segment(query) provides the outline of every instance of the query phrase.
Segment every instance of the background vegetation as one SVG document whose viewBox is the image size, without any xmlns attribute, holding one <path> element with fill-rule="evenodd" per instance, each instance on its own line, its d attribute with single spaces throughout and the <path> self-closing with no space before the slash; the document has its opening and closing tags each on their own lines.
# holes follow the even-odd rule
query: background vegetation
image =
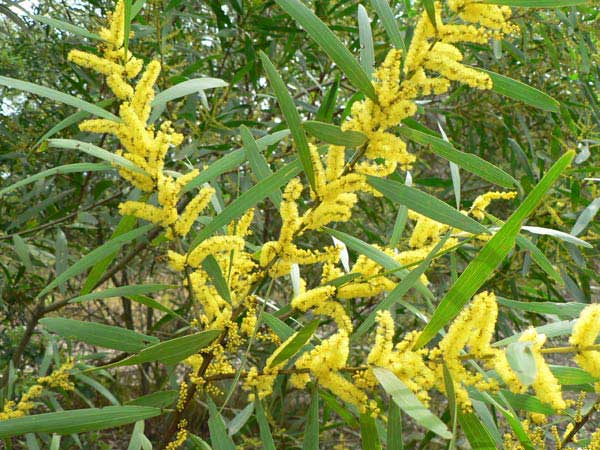
<svg viewBox="0 0 600 450">
<path fill-rule="evenodd" d="M 3 195 L 1 190 L 48 169 L 81 162 L 98 163 L 97 159 L 76 151 L 47 147 L 47 137 L 78 139 L 114 151 L 113 139 L 81 133 L 75 125 L 85 116 L 69 105 L 0 85 L 0 404 L 19 397 L 33 381 L 71 358 L 84 365 L 102 365 L 118 359 L 122 352 L 47 330 L 39 319 L 57 316 L 126 328 L 162 341 L 185 334 L 186 325 L 172 313 L 191 318 L 187 291 L 179 288 L 151 294 L 152 302 L 132 301 L 131 296 L 66 304 L 84 289 L 173 282 L 164 260 L 165 244 L 156 231 L 103 254 L 104 268 L 101 264 L 67 279 L 44 301 L 37 296 L 49 282 L 128 226 L 118 214 L 118 204 L 129 196 L 130 188 L 114 171 L 80 171 L 49 176 Z M 569 303 L 597 303 L 600 297 L 598 248 L 600 227 L 594 217 L 599 207 L 600 87 L 598 5 L 590 4 L 550 9 L 516 8 L 514 16 L 521 33 L 487 45 L 464 45 L 467 61 L 541 90 L 558 101 L 554 108 L 539 108 L 496 93 L 457 86 L 448 95 L 427 97 L 414 119 L 437 134 L 441 128 L 456 148 L 479 156 L 513 175 L 527 194 L 567 149 L 578 152 L 574 162 L 527 224 L 577 235 L 590 245 L 576 245 L 565 235 L 523 232 L 550 261 L 550 269 L 538 266 L 527 249 L 515 247 L 484 287 L 504 299 L 497 328 L 498 341 L 525 329 L 574 319 Z M 157 84 L 158 92 L 191 78 L 212 77 L 227 81 L 227 87 L 202 91 L 167 103 L 164 114 L 187 139 L 168 160 L 171 171 L 209 165 L 242 146 L 238 127 L 245 124 L 257 138 L 287 129 L 258 55 L 262 51 L 270 57 L 286 84 L 302 117 L 341 125 L 357 95 L 345 76 L 313 40 L 275 2 L 257 0 L 233 1 L 137 0 L 144 5 L 130 25 L 136 36 L 129 45 L 138 57 L 160 59 L 163 69 Z M 17 2 L 0 2 L 0 75 L 52 88 L 114 111 L 101 78 L 66 61 L 72 48 L 93 48 L 96 42 L 40 15 L 93 31 L 102 25 L 114 2 L 90 0 L 73 2 L 39 0 L 26 15 Z M 75 391 L 70 395 L 59 389 L 40 398 L 36 413 L 125 404 L 143 397 L 137 404 L 173 409 L 184 368 L 153 361 L 124 369 L 74 375 Z M 386 441 L 386 424 L 377 420 L 375 430 L 366 431 L 358 413 L 319 390 L 320 449 L 344 444 L 349 448 L 375 448 Z M 302 448 L 311 398 L 308 393 L 288 392 L 281 381 L 265 404 L 265 414 L 277 448 Z M 148 448 L 144 437 L 157 444 L 170 419 L 167 413 L 137 425 L 64 435 L 59 448 Z M 395 227 L 399 204 L 380 197 L 361 196 L 351 221 L 336 228 L 371 244 L 388 245 Z M 409 149 L 418 159 L 411 172 L 413 185 L 454 206 L 457 199 L 448 161 L 413 142 Z M 221 410 L 226 429 L 241 448 L 261 448 L 265 433 L 244 392 L 237 389 Z M 313 0 L 311 7 L 357 57 L 361 49 L 357 18 L 359 1 Z M 427 274 L 437 303 L 480 248 L 467 245 L 433 263 Z M 216 212 L 259 181 L 248 163 L 244 162 L 210 182 L 217 189 Z M 187 448 L 224 448 L 208 430 L 206 398 L 199 396 L 191 415 Z M 276 206 L 268 200 L 262 201 L 252 228 L 258 244 L 277 238 L 281 223 Z M 447 442 L 403 415 L 404 448 L 446 448 Z M 409 38 L 422 7 L 420 1 L 390 1 L 399 31 Z M 295 329 L 299 326 L 288 309 L 289 279 L 278 280 L 269 299 L 276 309 L 270 311 Z M 292 139 L 286 137 L 265 147 L 263 154 L 274 171 L 297 155 Z M 372 5 L 363 2 L 372 23 L 375 62 L 380 64 L 390 47 L 390 40 Z M 461 170 L 460 205 L 466 209 L 478 194 L 492 189 L 491 183 Z M 58 448 L 58 437 L 42 432 L 6 439 L 5 448 Z M 496 407 L 482 402 L 477 413 L 495 439 L 511 429 Z M 523 420 L 543 407 L 531 396 L 505 398 L 515 417 Z M 576 380 L 562 386 L 571 398 L 589 390 L 583 405 L 584 415 L 594 408 L 593 380 Z M 421 326 L 417 315 L 404 305 L 394 305 L 396 326 L 400 334 Z M 403 300 L 428 315 L 435 306 L 411 291 Z M 383 296 L 350 305 L 354 317 L 364 317 Z M 451 412 L 446 401 L 433 401 L 431 409 L 452 428 Z M 505 220 L 519 202 L 490 209 L 493 214 Z M 583 445 L 599 421 L 591 412 L 584 425 Z M 463 449 L 473 445 L 459 428 L 453 444 Z M 260 362 L 271 352 L 256 346 L 251 357 Z M 561 416 L 554 423 L 562 434 L 571 418 Z M 323 245 L 328 237 L 319 234 L 310 245 Z M 379 430 L 379 437 L 367 444 L 364 436 Z M 363 337 L 365 349 L 373 338 Z M 357 257 L 356 249 L 350 249 L 351 260 Z M 567 364 L 559 355 L 554 364 Z M 401 172 L 391 177 L 404 182 Z M 221 382 L 226 393 L 231 381 Z M 552 439 L 550 424 L 544 432 Z"/>
</svg>

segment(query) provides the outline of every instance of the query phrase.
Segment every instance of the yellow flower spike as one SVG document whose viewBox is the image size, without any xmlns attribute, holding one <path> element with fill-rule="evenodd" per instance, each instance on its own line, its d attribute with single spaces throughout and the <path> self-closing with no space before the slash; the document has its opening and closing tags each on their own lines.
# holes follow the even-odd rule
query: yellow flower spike
<svg viewBox="0 0 600 450">
<path fill-rule="evenodd" d="M 351 210 L 358 200 L 358 197 L 353 193 L 341 193 L 334 200 L 324 201 L 315 209 L 311 211 L 311 213 L 303 217 L 304 226 L 307 230 L 318 229 L 332 222 L 347 222 L 352 216 Z"/>
<path fill-rule="evenodd" d="M 237 236 L 244 237 L 251 234 L 250 226 L 253 220 L 254 216 L 254 210 L 255 209 L 251 208 L 243 214 L 241 218 L 237 222 L 233 221 L 228 225 L 228 234 Z"/>
<path fill-rule="evenodd" d="M 122 125 L 116 122 L 104 119 L 91 119 L 81 122 L 78 127 L 81 131 L 85 132 L 96 133 L 100 134 L 105 133 L 116 135 L 118 135 Z"/>
<path fill-rule="evenodd" d="M 333 286 L 321 286 L 314 289 L 309 290 L 295 297 L 291 303 L 292 307 L 301 311 L 305 312 L 312 308 L 315 313 L 325 315 L 332 318 L 336 323 L 339 329 L 351 334 L 353 328 L 351 321 L 344 309 L 342 305 L 333 299 L 337 289 Z"/>
<path fill-rule="evenodd" d="M 497 192 L 493 191 L 481 195 L 476 198 L 473 203 L 471 207 L 470 214 L 475 218 L 482 221 L 485 217 L 485 212 L 487 208 L 493 200 L 500 199 L 507 199 L 507 200 L 515 198 L 518 194 L 515 192 Z"/>
<path fill-rule="evenodd" d="M 119 48 L 123 46 L 124 38 L 124 19 L 125 9 L 123 0 L 119 0 L 116 5 L 114 11 L 109 16 L 109 24 L 108 28 L 101 28 L 99 33 L 103 40 L 104 40 L 110 44 L 115 48 Z"/>
<path fill-rule="evenodd" d="M 317 380 L 319 385 L 329 390 L 335 395 L 344 401 L 354 405 L 363 413 L 367 411 L 368 401 L 367 395 L 338 372 L 345 366 L 349 353 L 349 340 L 348 333 L 340 329 L 337 333 L 325 340 L 319 345 L 312 350 L 301 355 L 296 362 L 295 367 L 302 369 L 309 369 Z M 310 379 L 309 374 L 295 374 L 292 378 L 292 383 L 296 385 L 306 384 Z"/>
<path fill-rule="evenodd" d="M 183 237 L 187 235 L 193 224 L 198 217 L 200 213 L 208 204 L 215 191 L 213 187 L 207 186 L 200 190 L 200 191 L 196 196 L 186 207 L 183 213 L 178 218 L 174 225 L 174 229 L 176 233 Z"/>
<path fill-rule="evenodd" d="M 448 230 L 448 225 L 443 224 L 411 210 L 409 210 L 408 215 L 409 218 L 416 221 L 413 231 L 409 240 L 410 247 L 415 248 L 421 248 L 432 243 L 436 243 L 444 232 Z"/>
<path fill-rule="evenodd" d="M 364 190 L 367 185 L 365 176 L 357 173 L 351 173 L 328 183 L 324 187 L 322 191 L 322 199 L 325 201 L 334 201 L 339 195 L 343 194 L 352 193 L 360 190 Z"/>
<path fill-rule="evenodd" d="M 178 431 L 173 441 L 169 442 L 165 448 L 165 450 L 176 450 L 186 443 L 188 435 L 187 426 L 188 424 L 186 419 L 181 419 L 177 425 Z"/>
<path fill-rule="evenodd" d="M 198 173 L 200 173 L 198 169 L 194 169 L 189 172 L 181 176 L 176 179 L 176 185 L 178 193 L 181 194 L 181 190 L 189 183 L 195 178 L 200 174 Z"/>
<path fill-rule="evenodd" d="M 243 250 L 245 243 L 244 239 L 238 236 L 213 236 L 203 241 L 187 255 L 187 262 L 190 267 L 197 268 L 208 255 L 215 255 L 223 252 L 228 253 L 232 251 L 232 250 L 239 251 Z"/>
<path fill-rule="evenodd" d="M 309 144 L 309 148 L 312 165 L 314 173 L 315 182 L 315 186 L 316 192 L 312 193 L 311 191 L 311 196 L 315 196 L 317 198 L 321 198 L 325 187 L 326 181 L 325 171 L 317 148 L 314 144 Z"/>
<path fill-rule="evenodd" d="M 388 367 L 388 362 L 393 349 L 393 340 L 395 332 L 395 327 L 393 319 L 389 311 L 385 310 L 386 311 L 378 311 L 376 318 L 377 326 L 375 343 L 370 352 L 367 359 L 367 364 L 383 367 Z"/>
<path fill-rule="evenodd" d="M 388 107 L 399 99 L 399 86 L 400 70 L 402 58 L 402 50 L 396 49 L 392 49 L 387 54 L 384 61 L 375 72 L 375 77 L 378 81 L 374 84 L 377 94 L 378 101 L 382 108 Z"/>
<path fill-rule="evenodd" d="M 570 344 L 580 349 L 595 345 L 597 336 L 600 332 L 600 304 L 591 304 L 583 309 L 573 328 L 572 334 L 570 338 Z M 586 351 L 580 350 L 574 359 L 579 366 L 594 376 L 600 378 L 600 352 L 587 350 Z"/>
<path fill-rule="evenodd" d="M 119 99 L 124 100 L 128 100 L 132 97 L 133 93 L 133 89 L 123 78 L 120 74 L 114 73 L 107 77 L 106 81 L 108 86 Z"/>
<path fill-rule="evenodd" d="M 147 66 L 145 71 L 136 86 L 134 95 L 131 104 L 140 121 L 146 123 L 148 119 L 151 109 L 151 104 L 155 95 L 153 87 L 160 73 L 161 67 L 159 62 L 153 59 Z"/>
<path fill-rule="evenodd" d="M 546 363 L 542 354 L 540 351 L 546 340 L 545 334 L 538 334 L 534 328 L 530 328 L 522 334 L 518 341 L 523 342 L 531 342 L 533 356 L 536 364 L 537 374 L 532 386 L 536 393 L 539 400 L 550 405 L 558 414 L 566 408 L 566 404 L 562 396 L 561 385 L 551 372 L 549 367 Z"/>
<path fill-rule="evenodd" d="M 135 201 L 127 201 L 119 204 L 119 211 L 121 215 L 130 215 L 150 222 L 156 224 L 161 224 L 163 220 L 163 209 L 143 202 Z"/>
<path fill-rule="evenodd" d="M 478 23 L 487 28 L 508 34 L 518 31 L 518 27 L 512 24 L 508 21 L 512 13 L 510 7 L 505 6 L 487 5 L 482 4 L 477 0 L 448 0 L 448 5 L 451 10 L 458 13 L 459 17 L 465 21 L 474 23 Z"/>
<path fill-rule="evenodd" d="M 169 264 L 170 268 L 175 271 L 183 271 L 185 267 L 187 258 L 186 255 L 182 255 L 173 251 L 169 250 L 168 252 Z"/>
<path fill-rule="evenodd" d="M 345 163 L 345 147 L 336 145 L 331 145 L 328 147 L 327 158 L 327 166 L 325 172 L 327 182 L 331 182 L 335 180 L 342 175 L 344 169 Z"/>
<path fill-rule="evenodd" d="M 95 71 L 108 77 L 114 74 L 121 75 L 123 72 L 123 68 L 119 65 L 109 60 L 90 53 L 77 50 L 71 50 L 68 55 L 68 60 L 78 65 Z"/>
</svg>

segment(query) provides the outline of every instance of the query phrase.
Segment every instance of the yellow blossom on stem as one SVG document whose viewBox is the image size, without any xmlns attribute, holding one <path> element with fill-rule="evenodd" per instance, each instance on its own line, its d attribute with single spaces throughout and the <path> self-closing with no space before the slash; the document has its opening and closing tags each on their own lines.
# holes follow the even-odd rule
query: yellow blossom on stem
<svg viewBox="0 0 600 450">
<path fill-rule="evenodd" d="M 591 304 L 584 308 L 581 312 L 574 326 L 570 339 L 570 344 L 580 349 L 574 359 L 579 366 L 594 376 L 600 378 L 600 351 L 594 350 L 582 350 L 585 348 L 595 345 L 597 337 L 600 332 L 600 304 Z"/>
</svg>

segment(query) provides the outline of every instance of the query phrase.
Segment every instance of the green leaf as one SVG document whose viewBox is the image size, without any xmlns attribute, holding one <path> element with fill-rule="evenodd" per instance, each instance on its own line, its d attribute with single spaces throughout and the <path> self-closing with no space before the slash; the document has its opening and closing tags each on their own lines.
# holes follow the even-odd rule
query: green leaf
<svg viewBox="0 0 600 450">
<path fill-rule="evenodd" d="M 69 303 L 79 303 L 92 300 L 119 297 L 126 297 L 147 294 L 161 291 L 172 288 L 178 287 L 174 285 L 158 284 L 146 284 L 144 285 L 133 285 L 121 286 L 113 288 L 109 288 L 102 291 L 95 292 L 75 297 L 69 300 Z"/>
<path fill-rule="evenodd" d="M 75 163 L 73 164 L 69 164 L 56 167 L 43 171 L 21 180 L 7 187 L 0 190 L 0 197 L 9 193 L 19 188 L 50 176 L 62 174 L 85 172 L 103 171 L 113 169 L 110 165 L 103 163 Z"/>
<path fill-rule="evenodd" d="M 266 450 L 274 450 L 276 449 L 270 429 L 263 407 L 261 400 L 257 398 L 255 402 L 255 407 L 257 422 L 258 422 L 261 441 L 261 447 Z"/>
<path fill-rule="evenodd" d="M 404 450 L 402 431 L 402 420 L 400 408 L 393 400 L 389 404 L 388 418 L 387 425 L 388 426 L 387 433 L 387 450 Z"/>
<path fill-rule="evenodd" d="M 67 280 L 81 273 L 101 260 L 118 250 L 124 245 L 146 234 L 154 225 L 149 224 L 128 232 L 108 241 L 101 246 L 95 249 L 83 257 L 58 276 L 39 293 L 35 298 L 39 298 Z"/>
<path fill-rule="evenodd" d="M 120 122 L 119 118 L 113 114 L 98 106 L 87 102 L 68 94 L 44 86 L 3 76 L 0 76 L 0 85 L 19 90 L 24 91 L 60 102 L 88 112 L 99 117 L 118 122 Z"/>
<path fill-rule="evenodd" d="M 0 438 L 6 438 L 31 432 L 40 433 L 55 433 L 63 435 L 114 428 L 157 416 L 161 414 L 161 410 L 157 408 L 134 406 L 111 406 L 103 408 L 82 409 L 39 414 L 7 420 L 0 422 Z"/>
<path fill-rule="evenodd" d="M 132 0 L 124 0 L 124 41 L 123 43 L 125 60 L 129 49 L 129 42 L 131 26 L 132 14 Z"/>
<path fill-rule="evenodd" d="M 444 423 L 439 418 L 426 408 L 410 389 L 388 369 L 378 367 L 373 369 L 373 372 L 385 391 L 399 407 L 402 410 L 411 417 L 420 425 L 445 439 L 451 439 L 452 434 Z"/>
<path fill-rule="evenodd" d="M 271 368 L 276 366 L 287 360 L 296 354 L 311 338 L 319 325 L 319 320 L 314 320 L 305 326 L 299 331 L 295 333 L 295 335 L 270 363 L 269 367 Z"/>
<path fill-rule="evenodd" d="M 422 0 L 423 5 L 426 12 L 437 33 L 437 25 L 435 13 L 435 9 L 434 0 Z"/>
<path fill-rule="evenodd" d="M 599 381 L 599 378 L 595 377 L 586 371 L 580 368 L 563 366 L 553 365 L 549 365 L 551 372 L 557 379 L 561 385 L 581 385 L 595 383 Z"/>
<path fill-rule="evenodd" d="M 42 23 L 61 30 L 67 31 L 80 36 L 96 40 L 101 40 L 101 38 L 98 34 L 90 32 L 83 28 L 64 21 L 45 16 L 33 14 L 28 15 L 36 21 Z"/>
<path fill-rule="evenodd" d="M 164 312 L 169 315 L 176 317 L 182 321 L 187 323 L 187 320 L 177 313 L 171 309 L 165 306 L 156 300 L 150 297 L 143 295 L 128 295 L 127 298 L 134 302 L 139 303 L 154 309 Z"/>
<path fill-rule="evenodd" d="M 538 334 L 544 334 L 548 338 L 569 335 L 572 333 L 573 326 L 575 322 L 574 320 L 565 320 L 563 321 L 555 322 L 534 328 Z M 493 347 L 501 347 L 509 345 L 511 343 L 518 341 L 521 336 L 522 336 L 523 332 L 519 332 L 509 337 L 503 339 L 492 344 Z"/>
<path fill-rule="evenodd" d="M 150 346 L 146 347 L 136 354 L 117 362 L 99 367 L 96 369 L 106 369 L 116 367 L 140 364 L 148 362 L 158 361 L 168 365 L 172 365 L 177 363 L 194 354 L 211 343 L 221 334 L 221 330 L 209 330 L 176 338 Z"/>
<path fill-rule="evenodd" d="M 375 63 L 374 48 L 373 39 L 370 20 L 367 12 L 363 5 L 359 4 L 358 7 L 358 16 L 357 14 L 359 30 L 360 52 L 360 62 L 366 74 L 370 76 L 373 72 Z"/>
<path fill-rule="evenodd" d="M 338 75 L 334 81 L 330 88 L 327 92 L 316 114 L 316 120 L 323 122 L 328 122 L 332 121 L 336 106 L 337 99 L 339 88 L 340 80 Z"/>
<path fill-rule="evenodd" d="M 553 314 L 567 318 L 576 318 L 587 305 L 584 303 L 571 302 L 565 303 L 543 302 L 522 302 L 508 299 L 501 297 L 497 297 L 498 303 L 511 309 L 516 309 L 528 312 L 543 314 Z"/>
<path fill-rule="evenodd" d="M 582 233 L 595 217 L 600 209 L 600 198 L 596 198 L 584 209 L 578 217 L 570 233 L 571 235 L 576 236 Z"/>
<path fill-rule="evenodd" d="M 436 154 L 454 163 L 460 167 L 490 182 L 506 188 L 511 188 L 519 185 L 518 181 L 506 172 L 485 160 L 475 155 L 457 150 L 452 144 L 442 139 L 407 126 L 398 128 L 399 133 L 413 141 L 417 142 L 423 145 L 428 145 L 430 150 Z"/>
<path fill-rule="evenodd" d="M 456 450 L 457 423 L 457 419 L 458 409 L 454 384 L 451 374 L 446 365 L 447 364 L 443 364 L 443 370 L 444 386 L 446 391 L 446 395 L 448 399 L 448 409 L 449 409 L 452 426 L 452 436 L 449 445 L 449 449 Z"/>
<path fill-rule="evenodd" d="M 300 162 L 312 188 L 315 189 L 315 177 L 308 142 L 302 126 L 300 116 L 298 112 L 293 99 L 289 93 L 285 84 L 275 67 L 265 53 L 261 51 L 260 56 L 263 66 L 277 98 L 280 107 L 297 148 Z"/>
<path fill-rule="evenodd" d="M 556 230 L 543 227 L 527 226 L 523 226 L 521 230 L 527 231 L 534 234 L 551 236 L 574 245 L 582 246 L 588 248 L 593 248 L 593 246 L 587 242 L 580 239 L 571 234 Z"/>
<path fill-rule="evenodd" d="M 375 420 L 370 414 L 360 414 L 360 426 L 361 432 L 362 450 L 381 450 L 381 446 L 380 442 L 377 428 Z"/>
<path fill-rule="evenodd" d="M 304 436 L 302 450 L 319 450 L 319 401 L 318 386 L 313 384 L 311 394 L 311 403 L 306 416 L 306 424 L 304 432 Z"/>
<path fill-rule="evenodd" d="M 131 14 L 132 19 L 137 16 L 143 7 L 146 1 L 147 0 L 138 0 L 132 5 L 132 9 Z"/>
<path fill-rule="evenodd" d="M 157 338 L 149 336 L 124 328 L 96 323 L 58 317 L 48 317 L 40 320 L 40 323 L 49 330 L 65 338 L 73 339 L 84 342 L 91 345 L 128 352 L 136 352 L 146 347 L 150 344 L 158 342 Z"/>
<path fill-rule="evenodd" d="M 203 269 L 204 269 L 211 279 L 212 282 L 220 296 L 228 302 L 231 303 L 231 296 L 228 284 L 215 257 L 212 255 L 208 255 L 202 262 Z"/>
<path fill-rule="evenodd" d="M 212 399 L 209 397 L 207 398 L 210 416 L 208 422 L 211 443 L 214 450 L 236 450 L 235 444 L 229 436 L 221 415 L 218 411 Z"/>
<path fill-rule="evenodd" d="M 282 341 L 289 339 L 294 333 L 293 329 L 283 321 L 267 312 L 263 312 L 261 315 L 262 320 L 273 330 Z"/>
<path fill-rule="evenodd" d="M 455 317 L 482 285 L 506 256 L 514 245 L 522 223 L 536 208 L 546 193 L 569 165 L 576 153 L 570 151 L 558 160 L 524 200 L 519 207 L 510 217 L 497 233 L 492 237 L 467 267 L 442 300 L 435 311 L 433 316 L 417 340 L 415 347 L 419 348 L 428 343 L 442 327 Z"/>
<path fill-rule="evenodd" d="M 163 112 L 168 102 L 188 95 L 193 94 L 209 89 L 224 87 L 228 86 L 228 83 L 220 79 L 207 77 L 202 78 L 196 78 L 187 80 L 177 84 L 157 94 L 152 103 L 152 111 L 149 120 L 150 123 L 154 122 Z"/>
<path fill-rule="evenodd" d="M 303 125 L 306 130 L 312 135 L 325 142 L 331 144 L 343 146 L 351 148 L 359 147 L 366 143 L 368 139 L 366 135 L 360 132 L 351 130 L 343 131 L 338 126 L 326 123 L 315 121 L 306 121 Z"/>
<path fill-rule="evenodd" d="M 25 241 L 18 235 L 13 235 L 13 241 L 14 249 L 23 265 L 25 266 L 26 270 L 31 271 L 32 269 L 32 265 L 30 253 L 29 248 Z"/>
<path fill-rule="evenodd" d="M 407 206 L 410 209 L 441 223 L 475 234 L 489 234 L 489 231 L 483 225 L 440 200 L 424 192 L 396 181 L 371 176 L 367 176 L 368 183 L 369 183 L 390 200 L 395 201 Z"/>
<path fill-rule="evenodd" d="M 588 0 L 482 0 L 482 3 L 489 4 L 504 5 L 508 6 L 521 7 L 548 8 L 563 7 L 567 6 L 590 5 L 592 1 Z"/>
<path fill-rule="evenodd" d="M 251 402 L 243 409 L 237 413 L 227 426 L 228 430 L 228 435 L 232 436 L 238 433 L 247 422 L 252 415 L 254 411 L 254 403 Z"/>
<path fill-rule="evenodd" d="M 527 250 L 532 258 L 541 269 L 551 278 L 560 285 L 564 285 L 564 282 L 558 272 L 542 251 L 529 239 L 519 234 L 516 241 L 517 245 L 522 249 Z"/>
<path fill-rule="evenodd" d="M 463 412 L 459 408 L 458 415 L 458 419 L 461 427 L 470 445 L 473 450 L 493 450 L 497 449 L 495 441 L 476 415 L 470 412 Z"/>
<path fill-rule="evenodd" d="M 377 13 L 384 28 L 393 46 L 397 49 L 407 50 L 405 44 L 391 9 L 387 0 L 371 0 L 371 4 Z"/>
<path fill-rule="evenodd" d="M 106 269 L 111 263 L 117 255 L 119 251 L 116 251 L 98 262 L 93 266 L 88 275 L 80 294 L 84 295 L 90 292 L 94 289 L 104 273 Z M 137 220 L 134 216 L 122 216 L 110 238 L 112 240 L 121 235 L 130 231 L 135 227 Z"/>
<path fill-rule="evenodd" d="M 352 85 L 368 97 L 375 101 L 377 100 L 375 91 L 369 77 L 349 51 L 339 40 L 331 30 L 310 10 L 298 0 L 276 0 L 276 3 L 299 23 L 301 27 L 305 29 L 310 36 L 328 55 L 345 74 Z"/>
<path fill-rule="evenodd" d="M 240 130 L 242 139 L 245 150 L 246 156 L 254 173 L 259 181 L 269 177 L 273 173 L 264 157 L 260 152 L 260 150 L 249 129 L 243 125 L 240 128 Z M 282 201 L 282 196 L 280 190 L 276 190 L 269 196 L 278 209 Z"/>
<path fill-rule="evenodd" d="M 300 164 L 298 160 L 295 160 L 249 189 L 230 204 L 218 215 L 195 236 L 189 251 L 193 250 L 198 244 L 229 223 L 234 219 L 240 216 L 257 203 L 267 197 L 271 192 L 285 184 L 300 173 Z"/>
<path fill-rule="evenodd" d="M 433 259 L 447 241 L 447 237 L 440 241 L 420 264 L 403 278 L 401 282 L 396 285 L 392 291 L 390 291 L 384 300 L 378 303 L 359 327 L 353 334 L 352 339 L 357 339 L 369 330 L 374 324 L 378 311 L 389 309 L 405 295 L 420 279 L 420 278 L 430 265 Z"/>
<path fill-rule="evenodd" d="M 167 408 L 173 405 L 179 396 L 179 392 L 175 390 L 166 390 L 164 391 L 156 391 L 147 395 L 141 396 L 127 402 L 126 401 L 126 405 L 145 406 L 160 408 Z"/>
<path fill-rule="evenodd" d="M 485 72 L 491 77 L 493 84 L 493 90 L 499 94 L 527 104 L 545 111 L 558 113 L 560 110 L 560 105 L 558 101 L 541 91 L 521 82 L 499 74 L 477 67 L 475 69 Z"/>
<path fill-rule="evenodd" d="M 521 383 L 526 386 L 533 384 L 537 375 L 537 369 L 536 364 L 532 350 L 532 346 L 531 342 L 515 342 L 508 345 L 506 349 L 506 357 L 511 368 L 515 373 Z"/>
<path fill-rule="evenodd" d="M 89 143 L 79 141 L 70 139 L 49 139 L 48 142 L 49 147 L 79 150 L 90 155 L 120 166 L 135 172 L 143 174 L 147 174 L 144 170 L 125 158 Z"/>
</svg>

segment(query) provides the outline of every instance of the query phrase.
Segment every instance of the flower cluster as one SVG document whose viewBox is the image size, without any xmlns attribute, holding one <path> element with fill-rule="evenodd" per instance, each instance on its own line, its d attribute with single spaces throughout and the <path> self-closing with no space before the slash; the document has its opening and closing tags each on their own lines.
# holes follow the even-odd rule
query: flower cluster
<svg viewBox="0 0 600 450">
<path fill-rule="evenodd" d="M 73 362 L 69 361 L 60 366 L 57 370 L 53 371 L 50 375 L 37 378 L 37 383 L 33 385 L 23 394 L 18 402 L 11 400 L 6 402 L 0 414 L 0 421 L 21 417 L 25 416 L 28 412 L 36 406 L 35 400 L 41 397 L 45 389 L 59 388 L 65 391 L 73 391 L 75 387 L 72 381 L 69 380 L 69 373 L 73 366 Z"/>
</svg>

